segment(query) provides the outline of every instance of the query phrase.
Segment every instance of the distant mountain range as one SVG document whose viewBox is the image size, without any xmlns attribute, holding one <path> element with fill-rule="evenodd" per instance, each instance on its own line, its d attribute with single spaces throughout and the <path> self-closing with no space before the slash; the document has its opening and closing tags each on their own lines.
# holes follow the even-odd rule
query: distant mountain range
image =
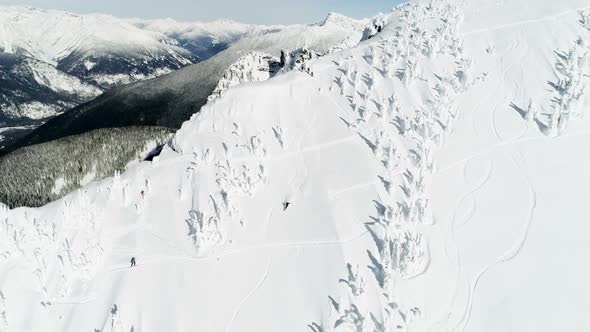
<svg viewBox="0 0 590 332">
<path fill-rule="evenodd" d="M 256 30 L 267 30 L 273 28 L 249 25 L 228 21 L 220 21 L 209 23 L 181 23 L 169 19 L 149 21 L 134 19 L 123 19 L 105 15 L 79 15 L 60 11 L 44 10 L 28 7 L 0 7 L 0 148 L 56 115 L 87 101 L 114 87 L 160 76 L 206 59 L 225 49 L 238 40 Z"/>
<path fill-rule="evenodd" d="M 322 22 L 314 24 L 268 27 L 247 26 L 232 22 L 215 22 L 209 27 L 199 23 L 193 25 L 178 23 L 169 20 L 155 21 L 130 20 L 133 24 L 149 30 L 137 30 L 151 35 L 156 28 L 163 31 L 160 36 L 169 35 L 185 41 L 208 37 L 208 44 L 226 48 L 210 58 L 159 78 L 113 88 L 99 97 L 56 117 L 68 107 L 59 108 L 53 101 L 45 103 L 55 112 L 45 111 L 44 116 L 23 112 L 20 118 L 5 116 L 5 122 L 13 126 L 21 126 L 20 134 L 5 138 L 4 146 L 12 150 L 21 146 L 42 143 L 70 135 L 76 135 L 95 129 L 129 126 L 159 126 L 177 128 L 205 104 L 228 68 L 241 57 L 251 52 L 260 51 L 278 57 L 282 50 L 310 49 L 323 53 L 329 53 L 357 44 L 361 37 L 367 22 L 354 20 L 338 14 L 330 14 Z M 97 90 L 103 88 L 79 71 L 78 76 L 66 74 L 79 80 L 82 87 L 94 88 L 90 94 L 74 93 L 77 99 L 66 99 L 61 95 L 53 97 L 67 107 L 98 94 Z M 31 90 L 35 91 L 45 89 L 36 85 L 15 89 L 19 91 Z M 32 125 L 39 125 L 41 120 L 45 124 L 29 134 Z M 141 81 L 132 75 L 135 71 L 125 77 L 129 80 Z M 173 69 L 164 65 L 160 70 L 165 72 Z M 126 59 L 122 58 L 118 63 L 131 63 Z M 40 95 L 31 92 L 31 100 Z M 26 105 L 26 100 L 21 100 L 19 106 Z M 179 46 L 171 46 L 173 50 L 179 50 Z M 175 55 L 186 54 L 179 51 Z M 159 44 L 165 47 L 169 44 Z"/>
<path fill-rule="evenodd" d="M 0 168 L 26 168 L 28 172 L 12 173 L 10 186 L 6 186 L 0 194 L 12 206 L 41 205 L 58 198 L 83 184 L 85 180 L 96 180 L 112 174 L 134 159 L 145 157 L 145 148 L 156 138 L 178 128 L 203 106 L 224 94 L 227 90 L 237 85 L 265 80 L 291 70 L 303 69 L 306 62 L 319 56 L 332 54 L 356 45 L 361 41 L 368 22 L 355 20 L 336 14 L 330 14 L 321 22 L 313 24 L 269 27 L 253 27 L 230 22 L 214 22 L 208 27 L 197 24 L 181 24 L 169 20 L 155 21 L 128 21 L 142 31 L 160 30 L 168 42 L 161 47 L 169 47 L 171 38 L 178 42 L 170 48 L 176 57 L 187 53 L 186 49 L 193 47 L 192 61 L 198 62 L 160 76 L 145 80 L 133 74 L 117 74 L 131 81 L 140 80 L 127 84 L 117 83 L 111 88 L 103 86 L 82 71 L 69 73 L 60 70 L 63 66 L 48 63 L 23 54 L 4 54 L 16 74 L 2 81 L 6 87 L 3 91 L 15 101 L 15 109 L 1 108 L 0 118 L 14 127 L 0 127 L 0 135 L 6 136 L 0 144 Z M 85 162 L 85 166 L 76 169 L 61 162 L 72 158 L 69 151 L 77 151 L 75 159 Z M 135 53 L 129 52 L 129 58 L 122 56 L 116 60 L 105 56 L 105 63 L 129 64 Z M 56 194 L 50 189 L 61 180 L 69 184 Z M 197 53 L 197 43 L 210 46 L 209 54 Z M 25 194 L 25 183 L 43 183 L 43 186 L 28 186 Z M 207 59 L 199 58 L 193 54 L 214 55 Z M 98 138 L 102 139 L 101 144 L 92 143 Z M 173 70 L 165 65 L 161 71 Z M 23 82 L 20 86 L 13 85 L 19 80 Z M 129 51 L 129 45 L 120 47 Z M 95 150 L 100 147 L 101 156 Z"/>
</svg>

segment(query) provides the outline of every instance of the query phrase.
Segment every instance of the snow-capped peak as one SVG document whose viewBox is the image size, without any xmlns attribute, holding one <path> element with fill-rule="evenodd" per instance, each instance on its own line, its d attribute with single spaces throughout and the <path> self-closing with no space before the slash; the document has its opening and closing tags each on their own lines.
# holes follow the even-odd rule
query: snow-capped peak
<svg viewBox="0 0 590 332">
<path fill-rule="evenodd" d="M 330 12 L 318 25 L 324 26 L 329 24 L 333 24 L 338 25 L 342 27 L 348 27 L 353 26 L 360 29 L 368 22 L 368 19 L 358 20 L 349 17 L 335 12 Z"/>
<path fill-rule="evenodd" d="M 203 38 L 212 38 L 221 42 L 233 42 L 253 28 L 253 26 L 227 21 L 221 21 L 210 23 L 189 23 L 177 22 L 170 19 L 147 21 L 117 18 L 110 15 L 98 14 L 79 15 L 61 11 L 16 6 L 0 7 L 0 49 L 10 53 L 25 53 L 45 62 L 55 64 L 75 52 L 91 52 L 97 54 L 118 50 L 128 50 L 135 53 L 145 51 L 164 54 L 170 51 L 186 55 L 186 50 L 176 47 L 177 43 L 171 40 L 171 36 L 192 40 Z"/>
<path fill-rule="evenodd" d="M 163 48 L 160 42 L 165 36 L 157 33 L 143 31 L 121 20 L 108 15 L 76 15 L 60 11 L 48 10 L 40 10 L 29 7 L 0 7 L 0 47 L 9 53 L 23 52 L 43 61 L 54 64 L 74 52 L 82 52 L 87 51 L 98 52 L 111 48 L 120 48 L 124 49 L 143 48 L 154 50 Z"/>
</svg>

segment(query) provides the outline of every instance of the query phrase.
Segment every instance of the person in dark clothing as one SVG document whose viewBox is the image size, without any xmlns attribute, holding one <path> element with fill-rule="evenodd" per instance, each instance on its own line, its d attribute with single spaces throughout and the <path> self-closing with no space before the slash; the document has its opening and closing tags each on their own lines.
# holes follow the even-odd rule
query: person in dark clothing
<svg viewBox="0 0 590 332">
<path fill-rule="evenodd" d="M 284 211 L 288 208 L 291 203 L 289 202 L 284 202 L 283 205 L 283 211 Z"/>
<path fill-rule="evenodd" d="M 137 266 L 136 265 L 136 261 L 135 257 L 132 257 L 131 260 L 131 267 Z"/>
</svg>

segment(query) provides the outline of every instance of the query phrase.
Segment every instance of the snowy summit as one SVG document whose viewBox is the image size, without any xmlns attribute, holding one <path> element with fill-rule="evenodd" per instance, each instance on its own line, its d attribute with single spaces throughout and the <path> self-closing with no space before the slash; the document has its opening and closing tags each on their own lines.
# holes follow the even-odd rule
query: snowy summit
<svg viewBox="0 0 590 332">
<path fill-rule="evenodd" d="M 324 46 L 320 56 L 303 57 L 305 44 L 288 59 L 305 59 L 288 70 L 271 71 L 271 64 L 286 62 L 265 52 L 245 54 L 226 71 L 209 102 L 188 120 L 154 160 L 130 165 L 127 171 L 89 185 L 39 209 L 0 207 L 0 331 L 142 331 L 341 331 L 590 331 L 586 313 L 590 297 L 587 235 L 590 231 L 586 199 L 590 196 L 589 117 L 584 114 L 590 103 L 586 87 L 590 76 L 590 3 L 580 0 L 457 1 L 434 0 L 408 2 L 366 21 L 353 40 Z M 332 14 L 324 23 L 298 31 L 319 31 L 323 25 L 353 23 Z M 314 35 L 298 36 L 311 43 Z M 275 40 L 290 39 L 287 31 Z"/>
</svg>

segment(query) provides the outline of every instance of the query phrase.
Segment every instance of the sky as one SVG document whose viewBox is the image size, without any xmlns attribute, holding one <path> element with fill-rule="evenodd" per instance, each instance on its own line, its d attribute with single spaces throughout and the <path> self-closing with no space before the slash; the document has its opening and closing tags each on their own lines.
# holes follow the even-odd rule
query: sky
<svg viewBox="0 0 590 332">
<path fill-rule="evenodd" d="M 356 18 L 362 18 L 372 16 L 379 12 L 387 12 L 402 0 L 0 0 L 0 5 L 27 5 L 47 9 L 58 9 L 82 14 L 91 13 L 103 13 L 121 17 L 158 18 L 164 18 L 168 17 L 182 21 L 209 21 L 219 19 L 231 19 L 245 23 L 262 24 L 288 24 L 317 22 L 326 16 L 330 12 L 336 12 Z"/>
</svg>

